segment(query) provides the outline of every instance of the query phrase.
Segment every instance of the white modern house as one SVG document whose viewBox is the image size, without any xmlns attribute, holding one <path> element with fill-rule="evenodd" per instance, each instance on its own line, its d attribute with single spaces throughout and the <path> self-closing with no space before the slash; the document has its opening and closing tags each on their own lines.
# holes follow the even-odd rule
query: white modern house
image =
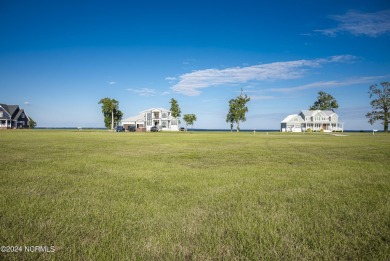
<svg viewBox="0 0 390 261">
<path fill-rule="evenodd" d="M 324 132 L 341 131 L 341 133 L 344 129 L 344 122 L 339 122 L 339 118 L 336 113 L 332 111 L 314 110 L 302 110 L 299 114 L 295 114 L 287 116 L 281 123 L 281 132 L 304 132 L 310 129 L 313 131 L 319 131 L 323 130 Z"/>
<path fill-rule="evenodd" d="M 172 112 L 163 108 L 152 108 L 147 110 L 140 112 L 140 114 L 136 116 L 127 118 L 121 121 L 121 125 L 126 129 L 130 126 L 134 126 L 137 131 L 150 131 L 151 127 L 156 126 L 159 130 L 166 131 L 179 131 L 179 119 L 172 117 Z"/>
</svg>

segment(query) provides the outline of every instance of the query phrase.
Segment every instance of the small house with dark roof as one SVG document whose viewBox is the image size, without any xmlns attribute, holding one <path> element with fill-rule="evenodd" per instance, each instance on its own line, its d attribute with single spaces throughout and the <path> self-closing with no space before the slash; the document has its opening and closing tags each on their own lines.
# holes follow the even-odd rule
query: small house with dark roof
<svg viewBox="0 0 390 261">
<path fill-rule="evenodd" d="M 30 119 L 29 118 L 23 109 L 19 109 L 21 108 L 17 105 L 14 105 L 0 104 L 0 128 L 6 129 L 7 128 L 29 128 L 29 123 Z"/>
</svg>

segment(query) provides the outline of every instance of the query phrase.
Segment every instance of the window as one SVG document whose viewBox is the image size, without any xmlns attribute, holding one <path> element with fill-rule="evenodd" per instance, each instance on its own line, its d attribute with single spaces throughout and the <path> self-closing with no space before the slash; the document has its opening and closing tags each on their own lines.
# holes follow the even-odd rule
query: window
<svg viewBox="0 0 390 261">
<path fill-rule="evenodd" d="M 167 128 L 167 121 L 162 121 L 162 128 Z"/>
<path fill-rule="evenodd" d="M 0 117 L 3 117 L 3 111 L 0 111 Z"/>
<path fill-rule="evenodd" d="M 177 120 L 172 120 L 171 123 L 171 125 L 177 125 Z"/>
<path fill-rule="evenodd" d="M 159 118 L 159 112 L 154 112 L 154 118 L 157 119 Z"/>
<path fill-rule="evenodd" d="M 148 112 L 146 116 L 147 120 L 147 126 L 151 126 L 152 124 L 152 113 L 149 112 L 149 114 Z"/>
<path fill-rule="evenodd" d="M 165 118 L 163 119 L 167 118 L 167 113 L 162 113 L 162 118 Z"/>
<path fill-rule="evenodd" d="M 21 116 L 22 120 L 23 119 L 25 118 L 25 114 L 23 113 Z"/>
</svg>

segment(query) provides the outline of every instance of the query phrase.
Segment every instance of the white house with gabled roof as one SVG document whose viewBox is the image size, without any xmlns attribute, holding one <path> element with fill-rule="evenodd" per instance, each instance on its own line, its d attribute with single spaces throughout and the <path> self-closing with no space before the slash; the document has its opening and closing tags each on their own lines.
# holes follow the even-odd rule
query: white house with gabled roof
<svg viewBox="0 0 390 261">
<path fill-rule="evenodd" d="M 340 131 L 344 131 L 344 123 L 339 121 L 339 117 L 336 113 L 332 111 L 316 110 L 302 110 L 299 114 L 295 114 L 287 116 L 281 123 L 281 132 L 302 132 L 306 131 L 310 129 L 313 131 L 319 131 L 323 130 L 325 132 Z"/>
<path fill-rule="evenodd" d="M 121 120 L 121 124 L 126 130 L 130 126 L 134 126 L 137 131 L 149 131 L 154 126 L 163 131 L 179 131 L 179 119 L 172 117 L 172 112 L 163 108 L 152 108 L 147 110 L 140 112 L 140 114 L 136 116 L 131 117 Z"/>
</svg>

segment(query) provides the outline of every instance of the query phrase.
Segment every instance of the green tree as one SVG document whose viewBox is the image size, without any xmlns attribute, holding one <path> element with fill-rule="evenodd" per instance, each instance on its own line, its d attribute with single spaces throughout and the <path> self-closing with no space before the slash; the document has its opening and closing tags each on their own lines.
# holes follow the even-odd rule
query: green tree
<svg viewBox="0 0 390 261">
<path fill-rule="evenodd" d="M 314 102 L 314 105 L 309 108 L 309 110 L 330 110 L 334 112 L 334 110 L 338 108 L 339 106 L 336 99 L 331 95 L 327 93 L 320 91 L 318 94 L 317 101 Z"/>
<path fill-rule="evenodd" d="M 181 110 L 177 101 L 173 98 L 171 98 L 170 105 L 171 103 L 171 107 L 170 109 L 172 116 L 172 117 L 177 118 L 179 118 L 181 115 Z"/>
<path fill-rule="evenodd" d="M 376 98 L 371 101 L 370 104 L 374 110 L 367 113 L 365 117 L 369 118 L 369 124 L 373 124 L 377 121 L 381 121 L 384 126 L 384 132 L 388 132 L 388 128 L 390 115 L 390 82 L 382 82 L 380 87 L 375 84 L 370 86 L 369 90 L 370 98 L 371 100 L 375 96 Z"/>
<path fill-rule="evenodd" d="M 101 99 L 98 104 L 102 104 L 102 112 L 104 116 L 104 119 L 105 127 L 108 128 L 114 129 L 114 123 L 118 123 L 122 118 L 123 117 L 123 113 L 119 110 L 119 104 L 118 100 L 107 98 L 108 97 Z"/>
<path fill-rule="evenodd" d="M 189 124 L 190 125 L 193 127 L 194 122 L 198 119 L 197 118 L 195 114 L 184 114 L 183 117 L 183 119 L 186 123 L 186 130 Z"/>
<path fill-rule="evenodd" d="M 29 118 L 28 124 L 30 129 L 34 129 L 36 127 L 37 123 L 30 117 Z"/>
<path fill-rule="evenodd" d="M 234 105 L 233 106 L 234 100 L 235 99 L 231 99 L 229 102 L 229 111 L 226 117 L 226 122 L 231 124 L 230 125 L 231 133 L 233 130 L 233 128 L 235 120 L 234 118 L 232 109 Z"/>
<path fill-rule="evenodd" d="M 245 94 L 244 96 L 242 88 L 240 93 L 241 94 L 234 99 L 229 100 L 229 110 L 226 118 L 226 122 L 230 122 L 231 129 L 232 131 L 233 125 L 235 122 L 237 125 L 237 132 L 241 131 L 240 130 L 240 122 L 245 122 L 246 120 L 246 114 L 248 111 L 248 107 L 245 105 L 250 101 L 250 97 L 249 97 Z"/>
</svg>

